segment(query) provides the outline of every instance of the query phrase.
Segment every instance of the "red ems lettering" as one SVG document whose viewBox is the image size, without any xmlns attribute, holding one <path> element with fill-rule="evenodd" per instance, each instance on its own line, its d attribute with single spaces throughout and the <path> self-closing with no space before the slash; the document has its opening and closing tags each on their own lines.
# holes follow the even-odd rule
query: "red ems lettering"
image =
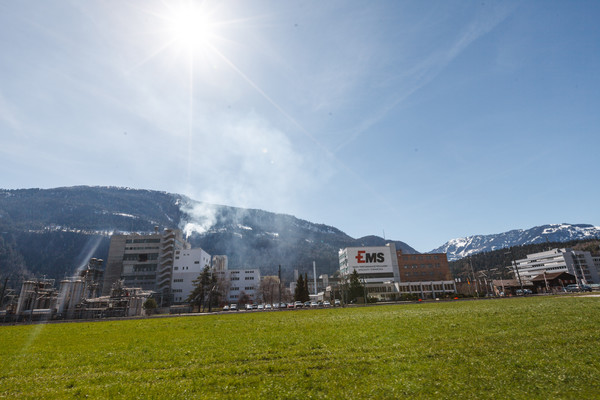
<svg viewBox="0 0 600 400">
<path fill-rule="evenodd" d="M 358 263 L 373 263 L 377 262 L 380 263 L 384 262 L 384 254 L 382 253 L 365 253 L 367 252 L 363 250 L 357 252 L 357 256 L 355 256 L 356 259 Z"/>
</svg>

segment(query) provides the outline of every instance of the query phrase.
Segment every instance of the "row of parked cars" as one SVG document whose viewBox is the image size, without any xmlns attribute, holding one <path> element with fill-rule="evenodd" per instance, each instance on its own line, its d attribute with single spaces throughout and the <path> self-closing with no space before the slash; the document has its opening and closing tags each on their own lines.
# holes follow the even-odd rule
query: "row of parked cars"
<svg viewBox="0 0 600 400">
<path fill-rule="evenodd" d="M 588 285 L 587 285 L 570 284 L 565 287 L 565 291 L 568 292 L 592 292 L 592 287 Z"/>
<path fill-rule="evenodd" d="M 297 302 L 288 303 L 258 304 L 247 304 L 242 308 L 248 311 L 253 310 L 263 311 L 267 310 L 284 309 L 315 308 L 324 308 L 332 306 L 331 302 L 327 301 L 319 302 L 314 302 L 309 301 L 305 302 L 295 301 Z M 223 306 L 223 311 L 237 311 L 241 308 L 235 303 Z M 333 306 L 341 306 L 340 300 L 335 299 Z"/>
</svg>

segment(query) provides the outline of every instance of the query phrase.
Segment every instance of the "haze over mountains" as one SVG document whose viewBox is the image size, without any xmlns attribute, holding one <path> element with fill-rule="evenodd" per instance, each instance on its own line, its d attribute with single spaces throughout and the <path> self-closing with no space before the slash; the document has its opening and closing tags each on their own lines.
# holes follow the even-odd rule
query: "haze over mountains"
<svg viewBox="0 0 600 400">
<path fill-rule="evenodd" d="M 70 274 L 91 257 L 106 258 L 110 234 L 118 232 L 152 232 L 155 227 L 183 229 L 193 247 L 201 247 L 212 255 L 223 254 L 229 256 L 229 268 L 260 267 L 262 275 L 275 274 L 280 264 L 286 278 L 291 278 L 294 269 L 312 272 L 312 262 L 316 261 L 318 273 L 332 273 L 338 269 L 338 250 L 345 247 L 364 245 L 382 245 L 389 241 L 373 236 L 355 239 L 336 228 L 299 219 L 289 215 L 277 214 L 260 210 L 246 209 L 202 203 L 181 195 L 155 191 L 108 187 L 88 187 L 83 186 L 51 189 L 0 190 L 0 249 L 7 261 L 3 262 L 13 273 L 24 271 L 58 279 Z M 417 252 L 405 243 L 397 241 L 396 247 L 408 253 Z"/>
<path fill-rule="evenodd" d="M 50 278 L 60 279 L 70 274 L 91 257 L 106 258 L 110 235 L 115 232 L 152 232 L 155 227 L 184 229 L 193 247 L 201 247 L 212 255 L 223 254 L 228 255 L 230 268 L 259 267 L 263 275 L 275 274 L 280 264 L 286 279 L 290 280 L 294 269 L 312 272 L 312 261 L 317 263 L 317 273 L 333 274 L 338 268 L 338 249 L 352 246 L 376 246 L 391 242 L 375 235 L 354 239 L 335 227 L 302 220 L 289 215 L 271 213 L 266 211 L 215 205 L 199 202 L 182 195 L 163 192 L 110 187 L 94 187 L 80 186 L 51 189 L 0 190 L 0 271 L 3 276 L 45 275 Z M 522 244 L 549 241 L 562 241 L 600 236 L 600 228 L 589 225 L 573 225 L 563 224 L 538 227 L 527 230 L 517 230 L 495 235 L 474 236 L 450 241 L 431 252 L 447 252 L 450 261 L 473 253 Z M 396 247 L 407 253 L 416 253 L 414 248 L 402 241 L 395 241 Z"/>
</svg>

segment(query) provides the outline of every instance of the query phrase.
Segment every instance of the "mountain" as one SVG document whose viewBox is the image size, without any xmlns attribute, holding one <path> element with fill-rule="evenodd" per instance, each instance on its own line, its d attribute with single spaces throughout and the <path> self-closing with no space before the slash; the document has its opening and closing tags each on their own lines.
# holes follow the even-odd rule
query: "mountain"
<svg viewBox="0 0 600 400">
<path fill-rule="evenodd" d="M 317 272 L 331 274 L 338 269 L 338 250 L 345 247 L 376 244 L 383 245 L 390 242 L 376 236 L 358 239 L 354 239 L 334 227 L 302 220 L 289 215 L 204 203 L 182 195 L 155 191 L 123 188 L 78 186 L 52 189 L 0 190 L 0 276 L 12 276 L 12 280 L 31 275 L 60 279 L 70 274 L 92 257 L 107 259 L 110 235 L 114 233 L 151 232 L 156 228 L 180 228 L 187 234 L 192 247 L 201 247 L 212 255 L 223 254 L 228 256 L 230 268 L 258 267 L 263 275 L 275 274 L 280 264 L 285 278 L 289 280 L 295 268 L 305 272 L 312 271 L 312 261 L 317 263 Z M 405 243 L 396 241 L 396 247 L 408 253 L 417 253 L 414 249 Z"/>
<path fill-rule="evenodd" d="M 525 230 L 519 229 L 497 234 L 485 235 L 477 235 L 464 238 L 453 239 L 441 246 L 429 252 L 432 253 L 446 253 L 449 261 L 457 260 L 476 253 L 493 251 L 499 249 L 515 246 L 547 242 L 566 242 L 575 240 L 592 239 L 600 237 L 600 228 L 592 225 L 582 224 L 575 225 L 563 223 L 564 224 L 552 224 L 535 227 Z"/>
</svg>

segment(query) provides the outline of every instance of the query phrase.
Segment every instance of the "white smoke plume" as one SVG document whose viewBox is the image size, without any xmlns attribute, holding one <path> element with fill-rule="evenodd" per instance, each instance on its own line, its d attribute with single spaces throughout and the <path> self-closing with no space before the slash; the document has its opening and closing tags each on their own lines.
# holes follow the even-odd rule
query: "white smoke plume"
<svg viewBox="0 0 600 400">
<path fill-rule="evenodd" d="M 183 218 L 180 224 L 180 226 L 186 238 L 190 236 L 192 233 L 205 234 L 217 221 L 218 206 L 201 202 L 186 198 L 186 201 L 182 204 L 181 209 L 183 213 L 187 214 L 187 218 Z"/>
</svg>

